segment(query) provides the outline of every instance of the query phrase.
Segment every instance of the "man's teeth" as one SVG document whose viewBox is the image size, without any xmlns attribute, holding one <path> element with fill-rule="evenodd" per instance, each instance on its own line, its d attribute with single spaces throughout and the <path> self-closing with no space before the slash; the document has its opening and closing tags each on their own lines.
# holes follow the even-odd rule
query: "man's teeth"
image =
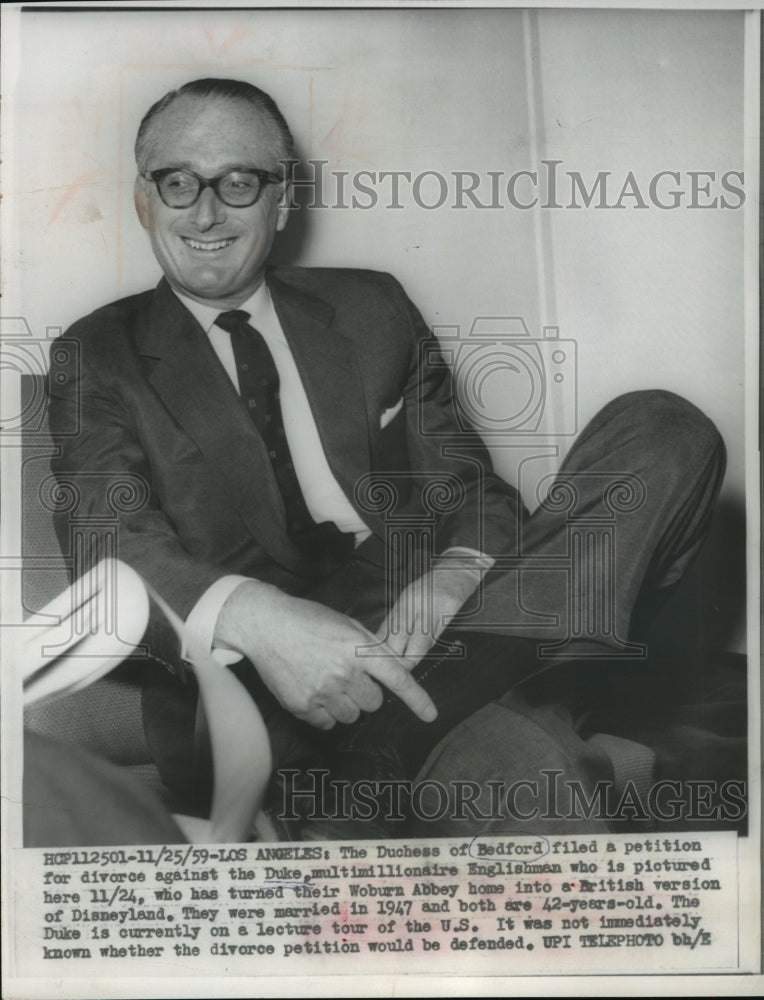
<svg viewBox="0 0 764 1000">
<path fill-rule="evenodd" d="M 222 249 L 232 244 L 234 239 L 229 239 L 212 242 L 201 242 L 184 237 L 184 242 L 193 249 L 204 251 L 213 251 Z"/>
</svg>

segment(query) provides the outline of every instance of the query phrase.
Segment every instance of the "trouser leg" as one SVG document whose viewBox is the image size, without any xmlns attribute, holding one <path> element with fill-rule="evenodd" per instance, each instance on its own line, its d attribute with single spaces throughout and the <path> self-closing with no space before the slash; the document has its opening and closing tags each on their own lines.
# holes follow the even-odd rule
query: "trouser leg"
<svg viewBox="0 0 764 1000">
<path fill-rule="evenodd" d="M 635 608 L 646 606 L 681 577 L 705 536 L 724 471 L 724 446 L 713 424 L 693 405 L 671 393 L 650 390 L 619 397 L 602 409 L 582 432 L 552 484 L 546 501 L 522 523 L 520 559 L 493 570 L 481 611 L 464 622 L 479 626 L 481 632 L 446 632 L 464 642 L 467 657 L 422 662 L 413 673 L 433 699 L 440 714 L 436 724 L 423 724 L 395 697 L 387 694 L 384 706 L 355 727 L 347 745 L 354 748 L 384 744 L 395 749 L 409 774 L 416 770 L 435 743 L 458 722 L 530 676 L 563 659 L 644 657 L 645 650 L 629 640 Z M 484 739 L 484 753 L 493 750 Z"/>
<path fill-rule="evenodd" d="M 623 395 L 605 406 L 582 432 L 553 481 L 544 500 L 531 515 L 522 516 L 520 552 L 499 559 L 485 592 L 485 602 L 473 622 L 509 635 L 531 636 L 556 649 L 545 650 L 544 656 L 571 658 L 644 655 L 628 646 L 635 609 L 680 579 L 705 537 L 725 468 L 725 447 L 713 424 L 695 406 L 670 392 L 646 391 Z"/>
<path fill-rule="evenodd" d="M 342 744 L 343 749 L 352 750 L 385 746 L 395 754 L 407 776 L 413 776 L 432 747 L 456 725 L 486 704 L 500 697 L 510 687 L 533 674 L 539 667 L 535 640 L 482 633 L 470 633 L 447 629 L 441 637 L 442 641 L 456 644 L 464 654 L 423 660 L 411 673 L 431 697 L 438 711 L 438 716 L 433 722 L 423 723 L 394 695 L 387 693 L 381 709 L 364 717 L 363 721 L 354 727 Z"/>
<path fill-rule="evenodd" d="M 600 798 L 612 783 L 613 773 L 609 758 L 596 745 L 586 743 L 575 734 L 568 707 L 557 703 L 531 707 L 518 693 L 506 695 L 464 720 L 447 740 L 441 741 L 430 754 L 417 777 L 408 831 L 411 836 L 444 837 L 513 834 L 578 835 L 606 832 L 610 830 L 606 801 Z"/>
</svg>

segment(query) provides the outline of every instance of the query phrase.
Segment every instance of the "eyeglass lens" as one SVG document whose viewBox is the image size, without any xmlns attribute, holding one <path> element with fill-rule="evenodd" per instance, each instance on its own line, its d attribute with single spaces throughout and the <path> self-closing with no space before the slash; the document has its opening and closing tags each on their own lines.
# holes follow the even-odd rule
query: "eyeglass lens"
<svg viewBox="0 0 764 1000">
<path fill-rule="evenodd" d="M 254 204 L 258 198 L 262 187 L 260 179 L 257 174 L 247 171 L 232 171 L 217 179 L 211 185 L 219 198 L 227 205 L 238 207 L 244 207 Z M 158 182 L 161 198 L 171 207 L 190 207 L 198 198 L 203 182 L 193 174 L 182 170 L 175 170 L 163 176 Z"/>
</svg>

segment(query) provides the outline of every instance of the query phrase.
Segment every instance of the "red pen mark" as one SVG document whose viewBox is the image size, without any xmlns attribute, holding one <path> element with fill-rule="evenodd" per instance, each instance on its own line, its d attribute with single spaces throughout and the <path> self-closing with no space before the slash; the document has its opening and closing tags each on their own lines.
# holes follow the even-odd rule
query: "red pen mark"
<svg viewBox="0 0 764 1000">
<path fill-rule="evenodd" d="M 51 226 L 68 202 L 80 191 L 85 187 L 94 182 L 98 177 L 104 173 L 103 167 L 98 169 L 82 174 L 69 183 L 63 186 L 63 193 L 54 207 L 46 225 Z"/>
<path fill-rule="evenodd" d="M 231 48 L 244 38 L 250 32 L 245 28 L 233 29 L 223 41 L 217 42 L 214 28 L 204 29 L 204 34 L 211 49 L 217 58 L 221 58 L 227 54 Z"/>
<path fill-rule="evenodd" d="M 355 134 L 360 128 L 364 113 L 341 114 L 320 141 L 321 147 L 334 157 L 335 161 L 352 160 L 374 167 L 374 162 L 354 150 L 353 143 Z"/>
</svg>

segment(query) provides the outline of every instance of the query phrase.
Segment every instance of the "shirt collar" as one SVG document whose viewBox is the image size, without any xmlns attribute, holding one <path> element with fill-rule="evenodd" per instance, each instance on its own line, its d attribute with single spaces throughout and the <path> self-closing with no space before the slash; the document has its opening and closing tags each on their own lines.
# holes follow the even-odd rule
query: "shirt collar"
<svg viewBox="0 0 764 1000">
<path fill-rule="evenodd" d="M 207 335 L 210 332 L 222 310 L 217 307 L 205 304 L 182 294 L 173 288 L 173 292 L 192 314 Z M 251 297 L 238 307 L 253 316 L 272 310 L 272 304 L 266 282 L 264 280 Z"/>
</svg>

